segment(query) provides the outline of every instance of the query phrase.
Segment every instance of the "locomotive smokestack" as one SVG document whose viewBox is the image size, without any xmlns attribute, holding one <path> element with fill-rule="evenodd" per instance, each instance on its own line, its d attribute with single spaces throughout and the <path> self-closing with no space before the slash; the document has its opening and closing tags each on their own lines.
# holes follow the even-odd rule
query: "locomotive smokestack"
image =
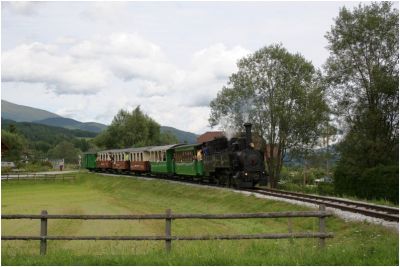
<svg viewBox="0 0 400 267">
<path fill-rule="evenodd" d="M 248 144 L 249 146 L 252 141 L 252 135 L 251 130 L 252 124 L 250 123 L 245 123 L 244 125 L 246 132 L 246 140 L 247 146 Z"/>
</svg>

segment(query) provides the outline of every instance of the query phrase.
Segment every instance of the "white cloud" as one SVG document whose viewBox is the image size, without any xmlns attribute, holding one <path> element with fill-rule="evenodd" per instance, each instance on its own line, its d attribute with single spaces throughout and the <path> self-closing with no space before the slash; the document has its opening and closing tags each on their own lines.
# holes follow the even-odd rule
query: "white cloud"
<svg viewBox="0 0 400 267">
<path fill-rule="evenodd" d="M 92 20 L 105 22 L 110 23 L 115 23 L 119 20 L 122 15 L 126 14 L 127 4 L 126 2 L 116 1 L 111 1 L 109 2 L 104 1 L 100 2 L 92 2 L 90 7 L 80 13 L 80 17 L 84 20 Z"/>
<path fill-rule="evenodd" d="M 8 9 L 17 14 L 31 16 L 37 14 L 37 7 L 42 4 L 43 4 L 43 2 L 31 1 L 8 1 L 6 2 L 2 2 L 1 4 L 3 9 Z"/>
<path fill-rule="evenodd" d="M 190 106 L 208 106 L 211 100 L 216 97 L 217 93 L 228 80 L 230 75 L 238 69 L 236 64 L 239 59 L 250 53 L 250 51 L 239 46 L 237 46 L 231 49 L 222 44 L 216 44 L 202 50 L 195 52 L 191 63 L 191 67 L 181 85 L 181 87 L 191 93 L 185 95 L 186 104 Z"/>
<path fill-rule="evenodd" d="M 151 116 L 163 125 L 168 125 L 191 131 L 200 132 L 207 129 L 209 110 L 208 104 L 227 81 L 229 75 L 236 70 L 236 63 L 238 59 L 248 54 L 249 50 L 239 47 L 229 48 L 222 44 L 213 45 L 195 52 L 190 60 L 190 67 L 186 69 L 181 69 L 170 61 L 159 46 L 135 34 L 121 33 L 114 33 L 107 36 L 98 36 L 85 40 L 79 40 L 68 38 L 59 38 L 52 44 L 36 43 L 20 45 L 3 53 L 2 62 L 2 81 L 6 83 L 33 83 L 45 85 L 48 95 L 59 100 L 60 106 L 54 111 L 61 115 L 85 121 L 100 121 L 104 123 L 109 123 L 120 108 L 132 109 L 139 105 Z"/>
<path fill-rule="evenodd" d="M 14 48 L 3 53 L 2 58 L 2 81 L 8 82 L 11 81 L 20 82 L 43 83 L 47 85 L 48 89 L 53 91 L 58 94 L 88 94 L 95 93 L 105 87 L 109 76 L 109 72 L 94 62 L 89 60 L 85 61 L 78 60 L 67 54 L 63 54 L 56 45 L 47 45 L 39 43 L 34 43 L 27 45 L 21 45 Z"/>
</svg>

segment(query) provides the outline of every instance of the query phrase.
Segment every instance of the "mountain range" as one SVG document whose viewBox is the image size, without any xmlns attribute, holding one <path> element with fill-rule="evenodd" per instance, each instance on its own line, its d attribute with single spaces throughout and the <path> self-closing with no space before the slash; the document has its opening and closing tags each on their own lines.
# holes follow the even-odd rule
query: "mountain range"
<svg viewBox="0 0 400 267">
<path fill-rule="evenodd" d="M 20 105 L 3 100 L 1 100 L 1 118 L 11 120 L 18 122 L 27 122 L 44 125 L 60 127 L 68 129 L 85 131 L 99 133 L 105 129 L 107 125 L 95 122 L 81 122 L 70 118 L 66 118 L 54 113 L 44 110 L 27 106 Z M 176 136 L 180 143 L 196 143 L 197 135 L 193 133 L 184 131 L 168 126 L 160 126 L 160 132 L 168 132 Z"/>
</svg>

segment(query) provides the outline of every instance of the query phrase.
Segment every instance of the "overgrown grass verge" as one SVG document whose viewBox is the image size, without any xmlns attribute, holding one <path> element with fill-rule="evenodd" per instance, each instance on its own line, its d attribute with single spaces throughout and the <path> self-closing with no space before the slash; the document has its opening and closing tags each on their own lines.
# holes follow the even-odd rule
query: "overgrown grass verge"
<svg viewBox="0 0 400 267">
<path fill-rule="evenodd" d="M 356 201 L 360 201 L 369 203 L 373 204 L 390 206 L 394 207 L 398 207 L 399 205 L 390 201 L 386 199 L 367 199 L 354 196 L 344 195 L 339 195 L 335 193 L 334 186 L 333 184 L 322 183 L 318 185 L 304 185 L 291 183 L 287 183 L 278 186 L 278 189 L 288 191 L 304 193 L 308 194 L 312 194 L 331 197 L 347 198 Z"/>
<path fill-rule="evenodd" d="M 43 257 L 39 256 L 39 241 L 2 241 L 2 265 L 9 265 L 398 265 L 398 232 L 367 223 L 349 223 L 337 218 L 327 218 L 327 229 L 335 234 L 335 238 L 326 240 L 327 247 L 321 251 L 317 246 L 318 240 L 253 240 L 231 241 L 172 241 L 172 251 L 168 256 L 164 251 L 164 242 L 158 241 L 48 241 L 48 255 Z M 106 177 L 94 174 L 80 174 L 76 181 L 16 181 L 2 183 L 2 214 L 25 213 L 39 214 L 42 209 L 48 210 L 49 214 L 138 214 L 161 213 L 168 208 L 177 213 L 232 213 L 307 210 L 305 207 L 233 193 L 229 190 L 194 187 L 161 181 L 142 180 L 129 177 Z M 165 226 L 164 221 L 149 220 L 135 221 L 97 221 L 49 220 L 49 235 L 163 235 Z M 175 220 L 172 225 L 172 235 L 235 234 L 272 233 L 284 233 L 288 231 L 287 219 L 248 219 L 246 220 Z M 2 235 L 37 235 L 39 231 L 39 220 L 22 220 L 14 221 L 2 220 Z M 293 220 L 293 231 L 318 231 L 318 221 L 314 218 Z"/>
</svg>

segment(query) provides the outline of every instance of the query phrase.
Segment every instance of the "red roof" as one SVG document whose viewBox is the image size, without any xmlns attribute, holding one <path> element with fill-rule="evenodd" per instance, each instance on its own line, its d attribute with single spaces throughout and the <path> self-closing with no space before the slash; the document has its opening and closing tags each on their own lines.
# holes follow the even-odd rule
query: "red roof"
<svg viewBox="0 0 400 267">
<path fill-rule="evenodd" d="M 224 136 L 224 132 L 222 131 L 210 131 L 200 135 L 197 139 L 197 143 L 201 143 L 213 140 L 218 137 L 220 137 Z"/>
</svg>

